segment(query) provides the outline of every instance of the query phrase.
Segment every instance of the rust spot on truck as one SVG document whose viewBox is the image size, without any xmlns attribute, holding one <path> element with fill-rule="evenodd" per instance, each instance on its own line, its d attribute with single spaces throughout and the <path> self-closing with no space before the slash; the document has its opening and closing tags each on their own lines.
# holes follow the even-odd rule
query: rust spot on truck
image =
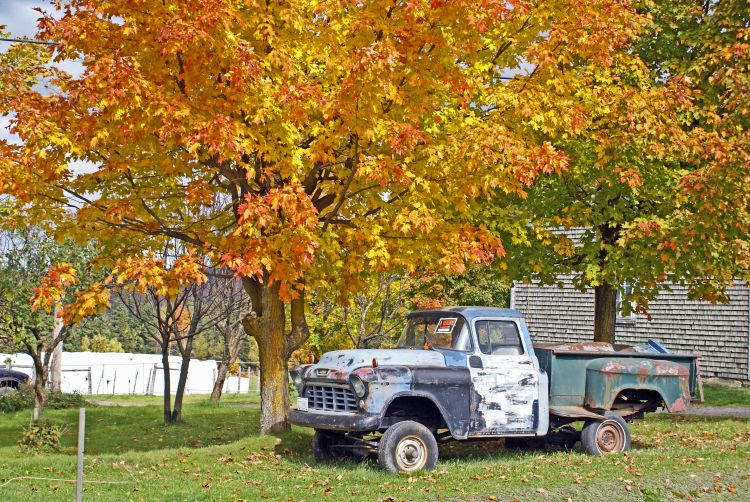
<svg viewBox="0 0 750 502">
<path fill-rule="evenodd" d="M 686 400 L 682 397 L 680 397 L 672 403 L 670 407 L 670 411 L 675 412 L 682 412 L 687 411 L 688 407 Z"/>
<path fill-rule="evenodd" d="M 662 361 L 653 359 L 631 360 L 625 361 L 617 359 L 613 359 L 608 361 L 599 371 L 606 374 L 634 374 L 638 376 L 689 376 L 688 370 L 684 367 L 668 361 Z"/>
<path fill-rule="evenodd" d="M 537 347 L 551 350 L 556 353 L 563 352 L 592 352 L 611 353 L 616 352 L 611 344 L 604 342 L 578 342 L 576 343 L 543 343 L 535 344 L 535 347 Z"/>
</svg>

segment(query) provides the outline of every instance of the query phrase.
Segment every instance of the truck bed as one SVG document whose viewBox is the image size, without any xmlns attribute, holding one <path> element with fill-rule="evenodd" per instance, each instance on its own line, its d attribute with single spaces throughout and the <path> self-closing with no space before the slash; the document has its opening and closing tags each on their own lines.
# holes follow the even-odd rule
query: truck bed
<svg viewBox="0 0 750 502">
<path fill-rule="evenodd" d="M 578 343 L 534 343 L 534 350 L 542 370 L 547 373 L 549 381 L 549 398 L 550 414 L 565 417 L 585 417 L 600 416 L 604 410 L 612 410 L 624 416 L 650 411 L 662 405 L 672 412 L 684 411 L 699 392 L 700 385 L 698 359 L 695 355 L 659 353 L 640 346 L 611 345 L 599 342 Z"/>
</svg>

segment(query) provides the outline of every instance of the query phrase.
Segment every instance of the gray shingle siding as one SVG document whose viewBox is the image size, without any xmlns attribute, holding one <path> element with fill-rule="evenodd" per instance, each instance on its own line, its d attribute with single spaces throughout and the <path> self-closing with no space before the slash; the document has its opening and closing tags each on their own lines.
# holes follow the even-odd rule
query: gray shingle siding
<svg viewBox="0 0 750 502">
<path fill-rule="evenodd" d="M 750 291 L 746 283 L 739 282 L 727 290 L 730 304 L 716 304 L 688 299 L 687 287 L 678 285 L 669 285 L 671 291 L 664 291 L 648 306 L 652 320 L 641 314 L 619 320 L 616 327 L 618 343 L 636 344 L 645 342 L 649 338 L 657 340 L 674 352 L 691 352 L 701 355 L 701 367 L 703 375 L 746 381 L 750 381 L 749 369 Z M 583 341 L 592 339 L 594 318 L 594 297 L 593 290 L 582 292 L 572 287 L 571 276 L 561 276 L 562 288 L 533 284 L 515 284 L 513 291 L 513 306 L 525 314 L 533 340 L 541 342 Z"/>
</svg>

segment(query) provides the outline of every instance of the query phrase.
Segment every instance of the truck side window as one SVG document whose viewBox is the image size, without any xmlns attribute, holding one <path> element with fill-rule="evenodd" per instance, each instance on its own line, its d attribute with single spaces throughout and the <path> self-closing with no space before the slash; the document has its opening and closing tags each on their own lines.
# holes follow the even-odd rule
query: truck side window
<svg viewBox="0 0 750 502">
<path fill-rule="evenodd" d="M 477 338 L 480 349 L 484 354 L 493 355 L 520 355 L 524 353 L 523 348 L 517 328 L 515 323 L 511 321 L 496 321 L 482 320 L 475 323 Z"/>
</svg>

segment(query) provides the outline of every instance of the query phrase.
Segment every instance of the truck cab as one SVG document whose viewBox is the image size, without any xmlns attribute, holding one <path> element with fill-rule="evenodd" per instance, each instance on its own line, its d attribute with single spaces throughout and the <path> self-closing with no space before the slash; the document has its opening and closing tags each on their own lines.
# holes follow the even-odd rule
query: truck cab
<svg viewBox="0 0 750 502">
<path fill-rule="evenodd" d="M 289 417 L 294 424 L 316 428 L 312 447 L 316 458 L 322 461 L 377 454 L 380 465 L 391 472 L 408 472 L 435 467 L 438 441 L 505 437 L 507 445 L 525 446 L 554 438 L 571 447 L 580 437 L 587 452 L 623 451 L 630 446 L 626 419 L 669 401 L 691 399 L 690 373 L 694 356 L 679 362 L 658 361 L 657 368 L 643 366 L 644 360 L 653 364 L 650 353 L 620 351 L 595 344 L 595 350 L 554 351 L 554 347 L 544 346 L 538 357 L 520 311 L 485 307 L 453 307 L 440 309 L 410 312 L 396 348 L 334 351 L 324 354 L 318 363 L 298 367 L 291 373 L 299 398 Z M 601 389 L 596 383 L 615 374 L 606 375 L 607 361 L 624 361 L 636 364 L 622 366 L 617 378 L 630 383 L 626 375 L 639 373 L 639 380 L 627 386 L 627 394 L 600 405 L 611 396 L 597 395 L 599 409 L 586 400 Z M 565 389 L 564 380 L 582 380 L 574 387 L 583 393 L 579 396 L 550 394 L 550 374 L 561 380 L 555 388 Z M 557 365 L 570 351 L 578 356 L 572 364 Z M 578 421 L 586 422 L 581 433 L 568 425 Z M 670 394 L 661 400 L 661 386 L 668 386 Z M 628 407 L 621 406 L 623 398 L 629 400 Z"/>
</svg>

